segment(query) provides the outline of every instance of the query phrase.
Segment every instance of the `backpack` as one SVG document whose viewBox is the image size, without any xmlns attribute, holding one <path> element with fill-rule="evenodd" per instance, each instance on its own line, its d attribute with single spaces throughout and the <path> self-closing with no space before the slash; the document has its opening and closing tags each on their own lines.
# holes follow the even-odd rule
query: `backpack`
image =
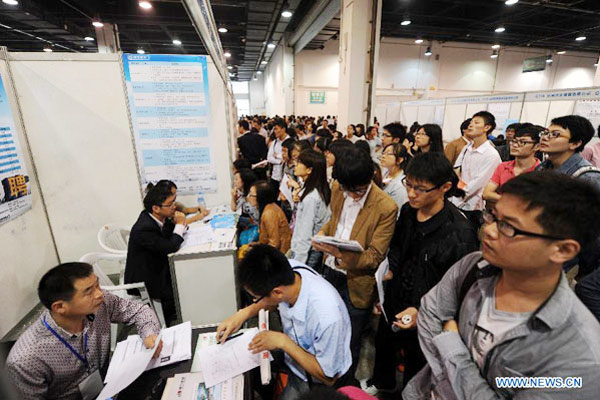
<svg viewBox="0 0 600 400">
<path fill-rule="evenodd" d="M 584 174 L 592 172 L 596 173 L 600 173 L 599 169 L 595 167 L 590 165 L 591 166 L 585 166 L 581 167 L 574 172 L 571 176 L 574 178 L 577 178 Z"/>
</svg>

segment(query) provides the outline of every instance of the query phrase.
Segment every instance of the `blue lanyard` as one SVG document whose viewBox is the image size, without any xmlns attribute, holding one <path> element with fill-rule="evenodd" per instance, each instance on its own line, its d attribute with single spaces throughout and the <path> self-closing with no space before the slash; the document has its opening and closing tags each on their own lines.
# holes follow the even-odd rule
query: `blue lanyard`
<svg viewBox="0 0 600 400">
<path fill-rule="evenodd" d="M 86 331 L 84 336 L 85 340 L 84 351 L 84 357 L 78 352 L 64 339 L 48 324 L 44 316 L 43 321 L 48 330 L 62 342 L 86 367 L 88 367 L 87 354 L 88 348 L 87 343 L 88 345 L 88 336 Z"/>
</svg>

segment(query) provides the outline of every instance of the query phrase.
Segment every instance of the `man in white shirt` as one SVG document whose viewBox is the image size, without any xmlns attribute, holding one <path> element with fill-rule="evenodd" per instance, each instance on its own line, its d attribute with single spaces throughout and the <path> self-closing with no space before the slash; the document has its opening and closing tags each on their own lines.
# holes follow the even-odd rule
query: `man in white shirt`
<svg viewBox="0 0 600 400">
<path fill-rule="evenodd" d="M 483 191 L 497 167 L 502 162 L 498 153 L 487 137 L 496 127 L 495 117 L 487 111 L 481 111 L 473 115 L 469 127 L 465 134 L 471 142 L 463 148 L 454 165 L 461 180 L 459 187 L 464 190 L 466 194 L 464 198 L 451 198 L 452 202 L 464 213 L 477 229 L 482 225 L 481 216 L 484 208 Z"/>
<path fill-rule="evenodd" d="M 283 175 L 282 143 L 288 138 L 287 131 L 287 127 L 283 119 L 277 119 L 274 124 L 274 132 L 277 139 L 270 143 L 267 158 L 267 160 L 272 167 L 271 174 L 271 184 L 275 190 L 279 190 L 279 185 Z"/>
</svg>

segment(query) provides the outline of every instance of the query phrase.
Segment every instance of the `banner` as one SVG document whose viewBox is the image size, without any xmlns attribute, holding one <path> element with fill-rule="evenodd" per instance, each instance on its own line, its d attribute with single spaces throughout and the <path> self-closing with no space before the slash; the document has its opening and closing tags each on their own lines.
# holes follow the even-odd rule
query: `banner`
<svg viewBox="0 0 600 400">
<path fill-rule="evenodd" d="M 175 182 L 180 193 L 187 194 L 199 192 L 212 193 L 217 192 L 217 178 L 215 165 L 216 155 L 209 127 L 210 110 L 207 65 L 206 56 L 174 55 L 151 55 L 123 54 L 123 66 L 142 185 L 144 189 L 149 182 L 154 183 L 162 179 L 168 179 Z"/>
<path fill-rule="evenodd" d="M 0 184 L 0 225 L 14 219 L 31 209 L 32 204 L 30 183 L 17 133 L 6 90 L 0 75 Z"/>
</svg>

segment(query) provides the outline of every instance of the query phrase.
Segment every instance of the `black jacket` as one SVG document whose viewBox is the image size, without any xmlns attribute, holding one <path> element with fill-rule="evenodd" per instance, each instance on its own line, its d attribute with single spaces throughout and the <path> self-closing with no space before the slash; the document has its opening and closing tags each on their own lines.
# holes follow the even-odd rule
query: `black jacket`
<svg viewBox="0 0 600 400">
<path fill-rule="evenodd" d="M 385 292 L 385 299 L 384 306 L 389 318 L 393 320 L 395 315 L 409 307 L 420 308 L 420 298 L 437 284 L 449 268 L 464 256 L 478 249 L 476 233 L 472 226 L 463 214 L 452 204 L 446 201 L 443 210 L 423 223 L 418 223 L 416 218 L 417 210 L 412 208 L 407 202 L 402 208 L 391 243 L 388 258 L 394 277 L 388 282 Z"/>
<path fill-rule="evenodd" d="M 157 223 L 147 211 L 142 211 L 132 229 L 129 237 L 127 258 L 124 278 L 126 283 L 144 282 L 152 299 L 172 299 L 173 295 L 168 257 L 169 254 L 177 251 L 183 241 L 182 237 L 173 233 L 175 225 L 172 221 L 166 219 L 162 230 Z"/>
<path fill-rule="evenodd" d="M 264 137 L 257 133 L 249 132 L 238 138 L 238 147 L 243 158 L 249 160 L 253 165 L 267 158 L 268 149 Z"/>
</svg>

